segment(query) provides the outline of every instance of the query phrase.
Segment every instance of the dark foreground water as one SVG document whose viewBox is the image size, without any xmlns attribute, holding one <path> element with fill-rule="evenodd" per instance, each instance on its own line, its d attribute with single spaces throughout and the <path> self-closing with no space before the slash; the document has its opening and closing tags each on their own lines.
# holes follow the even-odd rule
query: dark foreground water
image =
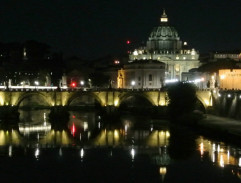
<svg viewBox="0 0 241 183">
<path fill-rule="evenodd" d="M 233 182 L 241 182 L 241 148 L 233 145 L 203 137 L 189 129 L 178 127 L 170 127 L 166 121 L 157 120 L 153 120 L 149 117 L 145 116 L 122 115 L 109 118 L 104 118 L 95 112 L 90 112 L 70 111 L 70 118 L 66 129 L 53 129 L 48 120 L 48 110 L 39 110 L 37 111 L 20 111 L 20 122 L 16 128 L 0 130 L 0 178 L 1 182 L 106 182 L 189 182 L 197 183 L 202 182 Z"/>
</svg>

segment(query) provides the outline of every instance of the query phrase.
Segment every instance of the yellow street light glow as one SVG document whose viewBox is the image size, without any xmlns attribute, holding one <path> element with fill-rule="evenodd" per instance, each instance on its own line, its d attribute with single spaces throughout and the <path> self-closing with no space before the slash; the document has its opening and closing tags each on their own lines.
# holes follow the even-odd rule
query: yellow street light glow
<svg viewBox="0 0 241 183">
<path fill-rule="evenodd" d="M 117 106 L 119 101 L 117 100 L 114 101 L 114 106 Z"/>
<path fill-rule="evenodd" d="M 209 104 L 210 104 L 208 100 L 207 99 L 205 100 L 204 101 L 207 106 L 209 106 Z"/>
<path fill-rule="evenodd" d="M 114 130 L 114 136 L 115 138 L 119 137 L 119 134 L 117 130 Z"/>
<path fill-rule="evenodd" d="M 220 158 L 220 166 L 223 167 L 224 167 L 224 162 L 223 155 L 221 155 Z"/>
</svg>

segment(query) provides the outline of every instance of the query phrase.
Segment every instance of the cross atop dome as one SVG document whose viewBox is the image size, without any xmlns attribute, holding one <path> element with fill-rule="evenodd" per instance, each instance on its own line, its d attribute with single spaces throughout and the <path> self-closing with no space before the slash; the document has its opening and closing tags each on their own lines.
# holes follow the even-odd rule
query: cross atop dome
<svg viewBox="0 0 241 183">
<path fill-rule="evenodd" d="M 165 9 L 163 9 L 163 13 L 160 19 L 161 23 L 168 22 L 168 18 L 166 14 Z"/>
</svg>

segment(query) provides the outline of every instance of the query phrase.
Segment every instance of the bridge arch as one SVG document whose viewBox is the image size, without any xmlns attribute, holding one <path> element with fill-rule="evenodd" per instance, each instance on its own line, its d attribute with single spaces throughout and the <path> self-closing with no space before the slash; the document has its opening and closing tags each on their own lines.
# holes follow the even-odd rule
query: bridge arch
<svg viewBox="0 0 241 183">
<path fill-rule="evenodd" d="M 210 91 L 197 91 L 196 94 L 196 96 L 199 102 L 202 104 L 205 109 L 205 110 L 210 106 L 212 106 L 212 95 Z"/>
<path fill-rule="evenodd" d="M 205 108 L 205 106 L 201 100 L 197 99 L 195 107 L 195 110 L 202 111 L 200 112 L 206 113 L 207 105 Z"/>
<path fill-rule="evenodd" d="M 131 93 L 126 93 L 122 95 L 119 96 L 119 107 L 120 107 L 126 104 L 130 104 L 131 103 L 135 105 L 140 105 L 155 106 L 155 104 L 153 100 L 144 93 L 133 93 L 129 92 Z"/>
<path fill-rule="evenodd" d="M 38 92 L 34 92 L 29 93 L 25 93 L 19 97 L 15 105 L 19 108 L 19 107 L 30 106 L 44 106 L 48 107 L 51 106 L 51 102 L 52 101 L 48 100 L 48 97 L 42 93 Z M 27 105 L 23 103 L 26 101 L 27 104 Z M 25 100 L 29 100 L 27 101 Z"/>
<path fill-rule="evenodd" d="M 100 105 L 101 107 L 101 101 L 95 94 L 90 92 L 86 93 L 85 91 L 85 93 L 81 92 L 77 92 L 75 93 L 69 98 L 67 102 L 67 106 L 87 106 Z"/>
</svg>

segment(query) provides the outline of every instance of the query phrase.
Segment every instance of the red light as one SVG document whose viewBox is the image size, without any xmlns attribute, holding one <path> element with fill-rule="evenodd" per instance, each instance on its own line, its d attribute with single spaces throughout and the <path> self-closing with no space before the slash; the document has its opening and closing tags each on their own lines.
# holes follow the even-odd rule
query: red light
<svg viewBox="0 0 241 183">
<path fill-rule="evenodd" d="M 76 128 L 74 124 L 74 122 L 71 128 L 72 135 L 75 136 Z"/>
<path fill-rule="evenodd" d="M 74 118 L 72 119 L 75 119 L 75 115 L 71 116 Z"/>
<path fill-rule="evenodd" d="M 132 43 L 128 40 L 125 42 L 128 44 Z"/>
<path fill-rule="evenodd" d="M 76 87 L 76 82 L 72 82 L 71 85 L 72 87 Z"/>
</svg>

